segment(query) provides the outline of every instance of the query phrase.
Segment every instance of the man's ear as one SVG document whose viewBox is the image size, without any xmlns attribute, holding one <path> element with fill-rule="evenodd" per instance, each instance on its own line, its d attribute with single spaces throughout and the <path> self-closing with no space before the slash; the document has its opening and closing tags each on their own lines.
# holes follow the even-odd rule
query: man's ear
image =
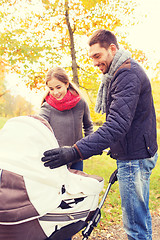
<svg viewBox="0 0 160 240">
<path fill-rule="evenodd" d="M 113 55 L 115 55 L 118 49 L 117 48 L 115 44 L 111 43 L 110 46 L 111 52 L 112 50 Z"/>
</svg>

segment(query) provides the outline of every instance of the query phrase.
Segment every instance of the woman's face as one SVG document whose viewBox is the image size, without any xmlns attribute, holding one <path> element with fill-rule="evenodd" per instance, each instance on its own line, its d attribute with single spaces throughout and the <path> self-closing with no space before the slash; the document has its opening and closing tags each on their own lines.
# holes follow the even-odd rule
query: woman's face
<svg viewBox="0 0 160 240">
<path fill-rule="evenodd" d="M 47 85 L 50 91 L 50 94 L 55 98 L 58 100 L 59 100 L 63 99 L 67 92 L 67 91 L 69 84 L 69 83 L 66 84 L 60 81 L 56 78 L 53 78 L 49 81 L 48 81 Z"/>
</svg>

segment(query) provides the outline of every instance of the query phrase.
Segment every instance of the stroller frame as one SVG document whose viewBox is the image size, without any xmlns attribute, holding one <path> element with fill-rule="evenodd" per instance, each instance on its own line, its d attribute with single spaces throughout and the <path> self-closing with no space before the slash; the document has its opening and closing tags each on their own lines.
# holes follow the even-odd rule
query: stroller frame
<svg viewBox="0 0 160 240">
<path fill-rule="evenodd" d="M 117 176 L 118 170 L 116 169 L 111 175 L 109 181 L 108 187 L 107 188 L 99 205 L 95 211 L 95 212 L 92 218 L 89 222 L 86 227 L 82 232 L 83 238 L 83 240 L 87 240 L 90 235 L 95 227 L 97 226 L 100 221 L 101 217 L 101 209 L 109 192 L 111 187 L 115 182 L 116 180 L 117 182 Z"/>
</svg>

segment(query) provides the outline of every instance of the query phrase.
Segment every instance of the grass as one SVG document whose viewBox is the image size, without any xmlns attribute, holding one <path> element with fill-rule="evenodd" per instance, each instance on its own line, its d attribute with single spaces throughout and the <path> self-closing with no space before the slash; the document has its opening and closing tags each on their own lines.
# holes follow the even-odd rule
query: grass
<svg viewBox="0 0 160 240">
<path fill-rule="evenodd" d="M 107 187 L 109 183 L 109 179 L 112 173 L 117 168 L 116 165 L 116 161 L 112 159 L 104 153 L 100 156 L 94 156 L 88 160 L 84 162 L 84 171 L 90 174 L 98 175 L 104 178 L 104 188 L 101 193 L 100 196 L 100 201 L 104 194 Z M 115 182 L 112 186 L 106 199 L 101 210 L 101 215 L 102 213 L 101 220 L 101 226 L 106 225 L 106 224 L 110 225 L 114 222 L 118 223 L 119 222 L 121 221 L 122 217 L 120 198 L 119 190 L 118 186 L 118 182 Z"/>
<path fill-rule="evenodd" d="M 119 191 L 118 182 L 115 182 L 112 186 L 106 199 L 101 210 L 101 221 L 99 225 L 98 224 L 98 228 L 103 228 L 104 229 L 109 225 L 121 223 L 122 219 L 121 203 Z M 101 154 L 103 155 L 98 156 L 94 156 L 89 159 L 84 161 L 84 171 L 89 174 L 92 174 L 100 176 L 104 178 L 104 188 L 101 193 L 100 196 L 100 201 L 109 183 L 109 179 L 112 173 L 116 168 L 116 161 L 112 159 L 105 153 Z M 150 192 L 150 208 L 152 214 L 156 213 L 160 214 L 160 209 L 159 205 L 160 197 L 160 160 L 159 158 L 156 166 L 152 173 L 151 177 Z M 2 128 L 7 119 L 0 117 L 0 128 Z M 158 144 L 160 147 L 160 129 L 158 129 Z M 160 149 L 159 151 L 159 156 L 160 154 Z"/>
<path fill-rule="evenodd" d="M 7 120 L 8 119 L 4 117 L 0 117 L 0 129 L 1 129 Z"/>
<path fill-rule="evenodd" d="M 160 207 L 159 203 L 160 199 L 160 149 L 158 149 L 159 158 L 158 159 L 156 167 L 153 170 L 151 177 L 150 190 L 150 208 L 151 210 L 160 214 Z M 157 129 L 158 139 L 158 146 L 160 146 L 160 129 Z"/>
</svg>

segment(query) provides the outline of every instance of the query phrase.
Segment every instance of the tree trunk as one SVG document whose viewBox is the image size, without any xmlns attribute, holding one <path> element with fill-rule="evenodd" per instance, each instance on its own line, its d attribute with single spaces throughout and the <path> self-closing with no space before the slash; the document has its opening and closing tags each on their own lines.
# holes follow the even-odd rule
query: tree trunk
<svg viewBox="0 0 160 240">
<path fill-rule="evenodd" d="M 72 57 L 72 67 L 73 77 L 73 81 L 79 88 L 78 72 L 78 70 L 76 60 L 76 55 L 75 51 L 74 38 L 72 29 L 70 24 L 69 17 L 69 11 L 68 0 L 65 0 L 65 13 L 66 21 L 69 33 L 70 41 L 71 59 Z"/>
</svg>

